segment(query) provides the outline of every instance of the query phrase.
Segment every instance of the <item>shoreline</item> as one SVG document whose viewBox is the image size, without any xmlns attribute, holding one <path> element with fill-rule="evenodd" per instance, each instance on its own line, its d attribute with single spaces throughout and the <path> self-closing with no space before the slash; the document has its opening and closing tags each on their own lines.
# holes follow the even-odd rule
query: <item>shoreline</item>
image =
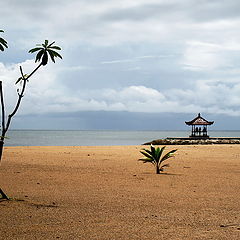
<svg viewBox="0 0 240 240">
<path fill-rule="evenodd" d="M 184 137 L 184 138 L 189 136 L 189 131 L 107 131 L 102 131 L 38 131 L 9 131 L 8 139 L 5 140 L 5 146 L 16 146 L 20 145 L 31 146 L 52 146 L 50 145 L 59 146 L 87 146 L 116 145 L 116 146 L 120 145 L 124 146 L 129 145 L 140 145 L 155 139 L 161 139 L 169 137 L 171 138 L 180 137 Z M 240 131 L 227 131 L 223 132 L 218 131 L 216 132 L 210 132 L 210 137 L 230 137 L 235 138 L 240 136 Z"/>
</svg>

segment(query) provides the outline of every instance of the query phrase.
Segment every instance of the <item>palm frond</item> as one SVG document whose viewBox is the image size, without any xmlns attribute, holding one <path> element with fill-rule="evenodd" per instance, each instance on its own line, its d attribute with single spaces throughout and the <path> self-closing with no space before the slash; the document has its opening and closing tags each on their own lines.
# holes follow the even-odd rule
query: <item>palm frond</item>
<svg viewBox="0 0 240 240">
<path fill-rule="evenodd" d="M 62 56 L 58 53 L 55 51 L 47 49 L 49 50 L 46 51 L 51 52 L 53 52 L 51 53 L 55 56 L 53 57 L 58 57 L 62 59 Z"/>
<path fill-rule="evenodd" d="M 151 148 L 150 146 L 152 154 L 153 155 L 155 156 L 155 148 L 151 143 Z"/>
<path fill-rule="evenodd" d="M 41 59 L 44 53 L 44 49 L 43 49 L 39 51 L 36 56 L 35 62 L 41 61 Z"/>
<path fill-rule="evenodd" d="M 61 50 L 61 48 L 57 46 L 50 46 L 50 44 L 48 48 L 52 49 Z"/>
<path fill-rule="evenodd" d="M 0 43 L 6 47 L 7 49 L 8 45 L 7 47 L 7 41 L 5 40 L 6 39 L 0 38 Z"/>
<path fill-rule="evenodd" d="M 160 148 L 158 146 L 155 150 L 156 159 L 159 159 L 160 157 Z"/>
<path fill-rule="evenodd" d="M 52 42 L 52 43 L 48 45 L 48 48 L 51 48 L 54 43 L 55 45 L 55 41 Z"/>
<path fill-rule="evenodd" d="M 32 53 L 33 53 L 40 50 L 44 50 L 43 49 L 42 47 L 38 47 L 36 48 L 31 49 L 27 52 Z"/>
<path fill-rule="evenodd" d="M 160 157 L 161 157 L 164 150 L 165 150 L 165 146 L 164 146 L 160 148 L 160 152 L 159 153 Z"/>
<path fill-rule="evenodd" d="M 48 51 L 48 52 L 50 56 L 52 61 L 55 63 L 55 61 L 54 57 L 55 57 L 53 53 L 51 52 L 53 51 Z"/>
<path fill-rule="evenodd" d="M 142 151 L 140 151 L 145 157 L 151 159 L 153 161 L 155 161 L 154 157 L 150 154 L 146 152 Z"/>
<path fill-rule="evenodd" d="M 161 160 L 161 163 L 166 160 L 172 157 L 173 157 L 173 153 L 177 151 L 177 149 L 173 149 L 175 150 L 172 150 L 166 154 L 165 154 Z"/>
<path fill-rule="evenodd" d="M 0 37 L 0 50 L 3 51 L 4 51 L 4 48 L 8 48 L 7 41 L 4 39 Z M 2 30 L 0 30 L 0 32 L 5 32 Z"/>
</svg>

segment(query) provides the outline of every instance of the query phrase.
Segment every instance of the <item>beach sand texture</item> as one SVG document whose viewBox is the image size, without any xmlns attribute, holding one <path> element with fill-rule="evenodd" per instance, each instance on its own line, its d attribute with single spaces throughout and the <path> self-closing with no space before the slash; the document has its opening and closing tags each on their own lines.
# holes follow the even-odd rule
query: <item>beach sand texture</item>
<svg viewBox="0 0 240 240">
<path fill-rule="evenodd" d="M 167 146 L 166 150 L 177 149 L 176 157 L 168 161 L 171 168 L 167 168 L 165 174 L 157 175 L 154 168 L 151 164 L 144 164 L 136 159 L 142 157 L 139 151 L 143 146 L 65 147 L 6 147 L 0 169 L 0 187 L 16 200 L 0 202 L 0 239 L 66 239 L 101 240 L 130 240 L 189 239 L 240 240 L 240 145 L 197 145 L 185 146 Z"/>
</svg>

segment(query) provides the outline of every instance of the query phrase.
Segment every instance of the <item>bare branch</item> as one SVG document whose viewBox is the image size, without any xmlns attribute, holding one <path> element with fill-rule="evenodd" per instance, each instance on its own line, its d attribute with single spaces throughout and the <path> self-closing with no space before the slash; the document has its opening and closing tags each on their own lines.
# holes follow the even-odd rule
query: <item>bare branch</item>
<svg viewBox="0 0 240 240">
<path fill-rule="evenodd" d="M 3 138 L 4 137 L 9 128 L 11 121 L 12 117 L 15 115 L 18 110 L 22 99 L 24 95 L 25 90 L 27 81 L 41 66 L 42 64 L 41 62 L 32 72 L 31 74 L 26 77 L 25 78 L 21 65 L 20 67 L 20 71 L 22 76 L 23 84 L 22 88 L 20 92 L 19 94 L 18 92 L 18 99 L 15 107 L 11 114 L 8 115 L 8 118 L 7 123 L 5 129 L 2 134 Z"/>
</svg>

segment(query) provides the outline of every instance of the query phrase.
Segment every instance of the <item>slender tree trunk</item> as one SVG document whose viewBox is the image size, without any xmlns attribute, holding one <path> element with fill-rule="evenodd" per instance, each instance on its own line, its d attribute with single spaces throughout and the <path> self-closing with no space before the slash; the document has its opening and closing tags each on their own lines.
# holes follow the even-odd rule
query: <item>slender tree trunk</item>
<svg viewBox="0 0 240 240">
<path fill-rule="evenodd" d="M 2 117 L 1 115 L 2 120 L 1 125 L 1 129 L 0 146 L 0 162 L 1 162 L 3 150 L 4 141 L 5 131 L 5 110 L 4 99 L 3 92 L 2 81 L 0 81 L 0 92 L 1 108 L 1 113 Z"/>
<path fill-rule="evenodd" d="M 160 174 L 160 169 L 158 165 L 156 165 L 156 174 Z"/>
<path fill-rule="evenodd" d="M 1 139 L 0 142 L 0 162 L 1 162 L 3 150 L 4 141 Z M 0 199 L 4 199 L 9 200 L 9 197 L 5 194 L 1 188 L 0 189 Z"/>
<path fill-rule="evenodd" d="M 1 132 L 2 136 L 0 138 L 0 164 L 1 162 L 3 150 L 4 141 L 5 129 L 5 112 L 3 96 L 2 81 L 0 81 L 0 94 L 1 106 L 2 120 L 2 124 L 1 129 L 2 127 L 2 134 Z M 4 193 L 2 189 L 0 187 L 0 199 L 5 199 L 9 200 L 8 196 Z"/>
<path fill-rule="evenodd" d="M 0 140 L 0 162 L 1 162 L 3 150 L 3 146 L 4 144 L 3 140 Z"/>
</svg>

